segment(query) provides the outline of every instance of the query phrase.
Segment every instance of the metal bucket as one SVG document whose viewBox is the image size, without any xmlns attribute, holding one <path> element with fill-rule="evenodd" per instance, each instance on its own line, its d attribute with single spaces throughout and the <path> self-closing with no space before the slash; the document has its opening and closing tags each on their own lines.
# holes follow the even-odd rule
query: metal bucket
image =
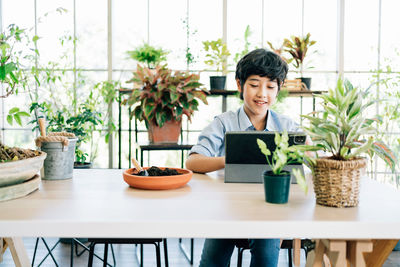
<svg viewBox="0 0 400 267">
<path fill-rule="evenodd" d="M 41 151 L 47 152 L 47 156 L 44 162 L 44 173 L 42 173 L 42 179 L 47 180 L 54 180 L 69 179 L 73 177 L 73 172 L 75 153 L 75 148 L 77 140 L 76 138 L 74 139 L 69 139 L 69 144 L 67 148 L 64 148 L 61 142 L 42 142 Z"/>
</svg>

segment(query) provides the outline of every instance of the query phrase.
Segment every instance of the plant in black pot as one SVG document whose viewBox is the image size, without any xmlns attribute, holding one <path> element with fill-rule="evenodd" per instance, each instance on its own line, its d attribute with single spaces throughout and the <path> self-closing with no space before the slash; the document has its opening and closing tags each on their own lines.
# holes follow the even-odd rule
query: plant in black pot
<svg viewBox="0 0 400 267">
<path fill-rule="evenodd" d="M 289 39 L 284 39 L 285 51 L 291 55 L 293 59 L 292 63 L 295 68 L 299 70 L 301 76 L 300 78 L 305 85 L 308 90 L 311 88 L 311 78 L 307 77 L 303 77 L 303 72 L 305 67 L 304 60 L 310 47 L 314 45 L 317 42 L 310 40 L 310 33 L 303 37 L 293 36 Z M 311 66 L 307 68 L 312 68 Z"/>
<path fill-rule="evenodd" d="M 226 80 L 227 66 L 227 57 L 231 55 L 227 47 L 226 43 L 223 42 L 221 38 L 217 39 L 219 40 L 213 41 L 203 41 L 204 50 L 206 51 L 206 56 L 205 64 L 209 66 L 217 71 L 217 73 L 222 73 L 222 76 L 210 76 L 210 90 L 221 90 L 225 89 Z"/>
<path fill-rule="evenodd" d="M 301 150 L 299 150 L 297 145 L 289 146 L 289 139 L 288 134 L 285 130 L 282 134 L 278 133 L 275 133 L 275 141 L 276 149 L 272 153 L 263 140 L 257 138 L 257 143 L 261 151 L 266 157 L 267 162 L 271 169 L 271 171 L 264 171 L 263 176 L 266 202 L 279 204 L 283 204 L 288 202 L 289 193 L 291 181 L 291 173 L 283 169 L 289 164 L 303 162 L 304 154 Z M 303 190 L 307 193 L 308 189 L 305 178 L 298 169 L 293 169 L 293 173 L 296 178 L 297 182 Z"/>
</svg>

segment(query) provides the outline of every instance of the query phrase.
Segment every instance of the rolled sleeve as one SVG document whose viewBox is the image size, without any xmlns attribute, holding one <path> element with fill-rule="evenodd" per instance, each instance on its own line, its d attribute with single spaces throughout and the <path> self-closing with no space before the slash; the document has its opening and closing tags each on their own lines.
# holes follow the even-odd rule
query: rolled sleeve
<svg viewBox="0 0 400 267">
<path fill-rule="evenodd" d="M 189 154 L 196 153 L 211 157 L 220 156 L 221 152 L 220 150 L 224 147 L 223 145 L 225 132 L 225 128 L 223 124 L 220 119 L 216 117 L 201 133 L 198 138 L 198 143 L 190 150 Z"/>
</svg>

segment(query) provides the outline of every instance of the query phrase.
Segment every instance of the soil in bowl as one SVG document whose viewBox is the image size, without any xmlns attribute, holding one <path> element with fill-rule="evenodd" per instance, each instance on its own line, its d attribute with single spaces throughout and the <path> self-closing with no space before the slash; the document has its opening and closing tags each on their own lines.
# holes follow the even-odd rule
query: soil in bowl
<svg viewBox="0 0 400 267">
<path fill-rule="evenodd" d="M 159 168 L 155 166 L 153 166 L 148 169 L 147 170 L 147 171 L 149 175 L 147 176 L 168 176 L 175 175 L 179 175 L 181 174 L 176 171 L 178 170 L 166 168 L 164 170 Z M 132 173 L 132 174 L 141 176 L 145 176 L 143 171 L 140 173 Z"/>
</svg>

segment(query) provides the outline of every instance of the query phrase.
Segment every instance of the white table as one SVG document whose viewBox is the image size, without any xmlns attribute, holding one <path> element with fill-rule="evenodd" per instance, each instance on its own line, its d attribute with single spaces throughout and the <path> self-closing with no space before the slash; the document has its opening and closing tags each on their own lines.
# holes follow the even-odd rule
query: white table
<svg viewBox="0 0 400 267">
<path fill-rule="evenodd" d="M 122 179 L 122 170 L 92 170 L 75 170 L 73 179 L 58 181 L 43 181 L 38 191 L 19 199 L 0 203 L 0 236 L 35 237 L 103 237 L 126 238 L 187 237 L 240 238 L 285 238 L 342 239 L 400 239 L 400 194 L 396 190 L 368 179 L 362 181 L 359 208 L 332 208 L 316 205 L 313 192 L 306 196 L 297 185 L 292 185 L 288 205 L 267 204 L 264 200 L 263 184 L 223 184 L 223 173 L 217 172 L 205 175 L 194 174 L 192 180 L 183 188 L 165 191 L 150 191 L 130 188 Z"/>
</svg>

